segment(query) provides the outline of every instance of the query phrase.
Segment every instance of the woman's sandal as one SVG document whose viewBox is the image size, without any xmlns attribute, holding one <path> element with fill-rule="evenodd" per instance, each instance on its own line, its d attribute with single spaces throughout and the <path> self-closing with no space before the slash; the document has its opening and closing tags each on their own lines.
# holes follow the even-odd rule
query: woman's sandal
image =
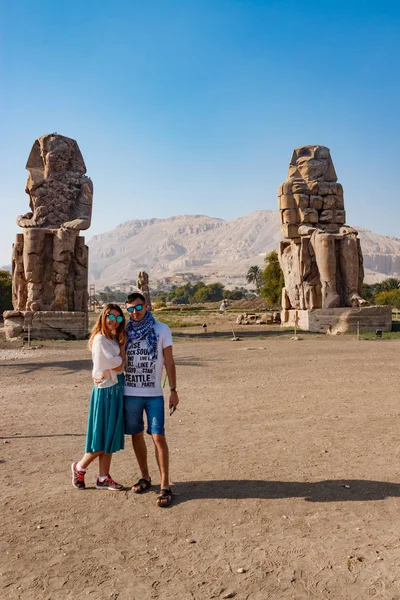
<svg viewBox="0 0 400 600">
<path fill-rule="evenodd" d="M 170 489 L 161 489 L 159 495 L 157 499 L 157 506 L 160 507 L 164 508 L 170 506 L 172 502 L 173 496 L 172 490 Z"/>
<path fill-rule="evenodd" d="M 142 478 L 141 477 L 134 485 L 133 483 L 132 489 L 133 493 L 137 493 L 138 494 L 142 493 L 148 490 L 151 486 L 151 479 L 149 480 Z"/>
</svg>

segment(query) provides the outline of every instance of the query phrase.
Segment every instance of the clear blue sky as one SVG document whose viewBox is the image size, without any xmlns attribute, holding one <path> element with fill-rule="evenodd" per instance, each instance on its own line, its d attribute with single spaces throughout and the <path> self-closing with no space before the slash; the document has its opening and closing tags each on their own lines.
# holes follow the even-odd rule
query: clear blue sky
<svg viewBox="0 0 400 600">
<path fill-rule="evenodd" d="M 344 188 L 348 224 L 363 226 L 381 234 L 400 236 L 399 180 L 400 42 L 400 1 L 396 0 L 154 0 L 3 0 L 0 19 L 1 85 L 1 208 L 0 265 L 10 263 L 11 244 L 17 231 L 15 216 L 28 210 L 28 197 L 24 192 L 27 173 L 24 168 L 32 144 L 38 136 L 55 131 L 78 140 L 95 190 L 92 228 L 86 233 L 87 239 L 126 220 L 184 214 L 203 214 L 230 219 L 261 209 L 276 209 L 276 187 L 284 180 L 293 147 L 317 143 L 330 147 L 338 177 Z"/>
</svg>

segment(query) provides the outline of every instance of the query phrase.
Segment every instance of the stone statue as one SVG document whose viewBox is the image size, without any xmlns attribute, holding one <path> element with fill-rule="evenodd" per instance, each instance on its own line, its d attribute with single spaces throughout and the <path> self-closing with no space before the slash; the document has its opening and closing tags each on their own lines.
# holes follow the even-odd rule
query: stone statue
<svg viewBox="0 0 400 600">
<path fill-rule="evenodd" d="M 57 313 L 58 324 L 62 322 L 61 312 L 85 312 L 86 318 L 80 317 L 80 323 L 85 323 L 87 319 L 88 251 L 83 238 L 79 236 L 79 231 L 88 229 L 91 222 L 93 191 L 92 181 L 85 175 L 87 169 L 76 141 L 61 135 L 54 133 L 36 139 L 29 156 L 26 167 L 29 173 L 25 192 L 30 196 L 30 212 L 17 217 L 17 224 L 24 230 L 24 234 L 18 234 L 16 242 L 13 246 L 12 272 L 13 284 L 13 301 L 14 311 L 46 314 L 47 322 L 50 328 L 50 312 Z M 71 313 L 68 318 L 71 323 Z M 9 321 L 13 315 L 8 315 Z"/>
<path fill-rule="evenodd" d="M 345 215 L 342 185 L 338 184 L 329 149 L 322 145 L 296 147 L 293 153 L 286 182 L 279 187 L 278 198 L 281 220 L 281 231 L 286 240 L 281 243 L 279 258 L 285 281 L 282 302 L 283 309 L 304 309 L 350 307 L 366 305 L 360 294 L 363 278 L 363 263 L 361 249 L 357 231 L 345 225 Z"/>
<path fill-rule="evenodd" d="M 37 227 L 51 229 L 71 229 L 75 231 L 84 230 L 90 228 L 92 205 L 93 185 L 90 179 L 85 176 L 86 167 L 76 141 L 57 134 L 49 134 L 39 138 L 35 141 L 29 156 L 26 167 L 29 172 L 26 190 L 30 197 L 30 207 L 32 212 L 17 217 L 17 224 L 22 228 Z"/>
<path fill-rule="evenodd" d="M 88 303 L 89 300 L 87 283 L 88 281 L 88 248 L 83 237 L 78 237 L 76 242 L 75 251 L 73 259 L 73 270 L 70 274 L 71 278 L 68 288 L 73 295 L 69 302 L 79 311 L 87 311 Z"/>
<path fill-rule="evenodd" d="M 138 275 L 137 283 L 137 287 L 145 297 L 147 303 L 149 307 L 149 310 L 152 310 L 150 295 L 149 288 L 149 277 L 147 273 L 143 271 L 141 271 Z"/>
<path fill-rule="evenodd" d="M 29 172 L 26 191 L 29 195 L 31 212 L 17 217 L 17 224 L 25 230 L 23 236 L 19 235 L 18 240 L 22 239 L 23 253 L 23 272 L 21 268 L 21 260 L 13 276 L 14 294 L 20 297 L 13 308 L 20 310 L 35 311 L 45 310 L 58 311 L 86 310 L 87 284 L 87 251 L 83 238 L 79 238 L 79 230 L 90 227 L 93 192 L 93 185 L 90 179 L 85 176 L 86 167 L 76 141 L 57 134 L 49 134 L 36 139 L 29 156 L 26 167 Z M 13 250 L 17 265 L 17 254 L 21 254 L 21 241 L 18 241 Z M 24 307 L 21 293 L 16 292 L 26 286 L 26 297 Z M 85 247 L 86 259 L 81 255 Z"/>
<path fill-rule="evenodd" d="M 24 268 L 23 252 L 24 246 L 24 238 L 23 234 L 17 234 L 16 241 L 13 245 L 12 254 L 12 279 L 13 283 L 12 296 L 12 302 L 15 310 L 25 310 L 27 295 L 27 289 Z"/>
</svg>

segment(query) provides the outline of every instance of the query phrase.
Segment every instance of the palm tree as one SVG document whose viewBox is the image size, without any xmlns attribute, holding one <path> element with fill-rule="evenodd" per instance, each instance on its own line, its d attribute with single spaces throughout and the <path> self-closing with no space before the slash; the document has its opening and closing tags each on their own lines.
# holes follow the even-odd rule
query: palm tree
<svg viewBox="0 0 400 600">
<path fill-rule="evenodd" d="M 390 277 L 380 282 L 376 287 L 379 288 L 379 291 L 389 291 L 393 290 L 398 289 L 400 288 L 400 278 L 392 277 Z"/>
<path fill-rule="evenodd" d="M 259 293 L 259 291 L 262 281 L 262 271 L 259 266 L 255 265 L 254 265 L 249 268 L 249 269 L 246 275 L 246 281 L 249 283 L 253 283 L 255 284 L 257 293 Z"/>
</svg>

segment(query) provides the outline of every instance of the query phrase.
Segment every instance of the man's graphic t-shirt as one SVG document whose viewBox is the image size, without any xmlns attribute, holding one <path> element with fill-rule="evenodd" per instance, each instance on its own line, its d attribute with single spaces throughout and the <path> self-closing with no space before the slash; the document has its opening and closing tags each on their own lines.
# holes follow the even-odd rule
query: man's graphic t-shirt
<svg viewBox="0 0 400 600">
<path fill-rule="evenodd" d="M 148 397 L 163 395 L 161 379 L 164 361 L 163 356 L 163 349 L 172 345 L 172 336 L 169 327 L 165 324 L 156 321 L 155 327 L 154 327 L 157 338 L 158 357 L 156 362 L 150 359 L 146 340 L 142 339 L 129 344 L 126 354 L 125 379 L 124 395 Z"/>
</svg>

